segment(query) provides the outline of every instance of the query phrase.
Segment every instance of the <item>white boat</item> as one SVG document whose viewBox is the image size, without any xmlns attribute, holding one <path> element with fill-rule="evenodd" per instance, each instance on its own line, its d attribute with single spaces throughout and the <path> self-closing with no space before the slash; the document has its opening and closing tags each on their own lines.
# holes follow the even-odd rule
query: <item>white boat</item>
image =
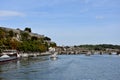
<svg viewBox="0 0 120 80">
<path fill-rule="evenodd" d="M 50 59 L 56 60 L 58 58 L 57 53 L 56 51 L 54 54 L 50 55 Z"/>
<path fill-rule="evenodd" d="M 50 58 L 57 57 L 57 53 L 55 53 L 49 56 L 52 57 Z"/>
<path fill-rule="evenodd" d="M 19 58 L 20 57 L 17 51 L 15 50 L 5 50 L 1 53 L 0 54 L 0 62 L 4 62 L 14 60 Z"/>
</svg>

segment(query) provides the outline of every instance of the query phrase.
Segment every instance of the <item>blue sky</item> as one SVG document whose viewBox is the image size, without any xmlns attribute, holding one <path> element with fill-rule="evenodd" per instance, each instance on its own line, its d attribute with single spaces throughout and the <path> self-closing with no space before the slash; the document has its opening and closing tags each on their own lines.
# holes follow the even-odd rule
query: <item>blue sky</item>
<svg viewBox="0 0 120 80">
<path fill-rule="evenodd" d="M 49 37 L 59 45 L 61 46 L 64 45 L 71 45 L 90 44 L 116 44 L 120 45 L 120 0 L 0 0 L 0 26 L 2 26 L 12 28 L 18 28 L 23 29 L 26 27 L 30 27 L 34 33 L 37 33 L 42 34 Z"/>
</svg>

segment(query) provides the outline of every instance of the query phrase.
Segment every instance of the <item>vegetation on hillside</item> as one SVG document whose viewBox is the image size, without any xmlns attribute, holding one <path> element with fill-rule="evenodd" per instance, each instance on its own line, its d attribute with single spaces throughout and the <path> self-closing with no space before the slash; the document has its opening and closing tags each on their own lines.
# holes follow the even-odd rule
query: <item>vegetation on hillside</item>
<svg viewBox="0 0 120 80">
<path fill-rule="evenodd" d="M 120 45 L 116 45 L 108 44 L 101 44 L 97 45 L 80 45 L 76 47 L 79 47 L 86 48 L 90 50 L 99 50 L 112 49 L 120 49 Z"/>
<path fill-rule="evenodd" d="M 6 49 L 14 49 L 25 52 L 44 52 L 48 50 L 48 48 L 52 46 L 52 47 L 56 47 L 56 43 L 50 41 L 52 40 L 48 37 L 43 37 L 31 36 L 29 33 L 33 34 L 31 33 L 31 28 L 25 28 L 25 30 L 23 31 L 19 29 L 20 33 L 20 34 L 17 33 L 13 30 L 12 29 L 8 31 L 3 29 L 4 28 L 0 28 L 0 51 Z M 16 37 L 20 36 L 19 37 L 19 38 Z"/>
</svg>

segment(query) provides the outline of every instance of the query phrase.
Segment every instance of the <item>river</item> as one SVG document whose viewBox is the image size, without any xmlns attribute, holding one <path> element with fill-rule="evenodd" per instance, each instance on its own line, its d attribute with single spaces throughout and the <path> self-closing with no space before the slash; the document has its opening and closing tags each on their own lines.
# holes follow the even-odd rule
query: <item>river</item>
<svg viewBox="0 0 120 80">
<path fill-rule="evenodd" d="M 10 61 L 12 62 L 0 64 L 0 80 L 120 80 L 120 56 L 114 55 L 94 55 L 90 56 L 80 55 L 59 55 L 57 60 L 53 60 L 49 59 L 49 56 L 36 57 L 26 58 L 20 60 L 14 61 Z"/>
</svg>

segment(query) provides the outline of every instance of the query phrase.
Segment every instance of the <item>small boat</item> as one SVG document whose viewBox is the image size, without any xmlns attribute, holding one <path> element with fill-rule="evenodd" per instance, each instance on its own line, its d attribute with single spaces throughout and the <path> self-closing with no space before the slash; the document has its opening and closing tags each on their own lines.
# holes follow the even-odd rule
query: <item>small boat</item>
<svg viewBox="0 0 120 80">
<path fill-rule="evenodd" d="M 50 54 L 51 52 L 50 59 L 55 60 L 58 58 L 57 55 L 56 49 L 54 47 L 50 47 L 49 50 Z"/>
<path fill-rule="evenodd" d="M 54 53 L 51 55 L 50 56 L 51 59 L 56 60 L 58 58 L 57 53 L 56 51 L 55 53 Z"/>
<path fill-rule="evenodd" d="M 0 54 L 0 63 L 3 62 L 14 60 L 19 58 L 20 57 L 17 51 L 15 50 L 5 50 L 1 53 Z"/>
</svg>

